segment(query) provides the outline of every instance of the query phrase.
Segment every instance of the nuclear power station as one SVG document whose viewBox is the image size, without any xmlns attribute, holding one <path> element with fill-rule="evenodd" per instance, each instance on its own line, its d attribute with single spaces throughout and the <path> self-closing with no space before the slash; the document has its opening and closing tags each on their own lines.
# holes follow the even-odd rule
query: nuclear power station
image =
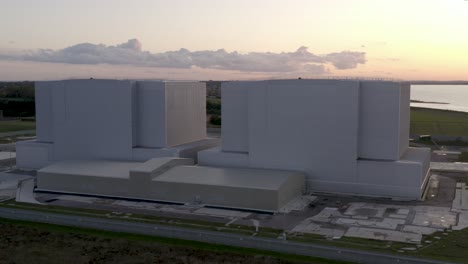
<svg viewBox="0 0 468 264">
<path fill-rule="evenodd" d="M 222 87 L 222 127 L 221 140 L 206 137 L 206 89 L 203 82 L 122 81 L 118 80 L 68 80 L 36 83 L 37 140 L 17 142 L 17 166 L 26 169 L 37 169 L 37 190 L 50 192 L 69 193 L 224 207 L 276 212 L 306 192 L 319 192 L 417 199 L 422 197 L 428 179 L 430 149 L 408 147 L 410 90 L 409 85 L 397 82 L 346 80 L 280 80 L 224 83 Z"/>
</svg>

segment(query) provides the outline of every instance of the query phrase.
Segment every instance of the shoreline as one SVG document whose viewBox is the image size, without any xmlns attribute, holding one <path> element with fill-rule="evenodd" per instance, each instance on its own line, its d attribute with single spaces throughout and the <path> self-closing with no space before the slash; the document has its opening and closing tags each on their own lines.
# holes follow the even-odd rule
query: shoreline
<svg viewBox="0 0 468 264">
<path fill-rule="evenodd" d="M 433 108 L 417 106 L 410 106 L 410 109 L 413 110 L 427 110 L 440 111 L 452 113 L 456 113 L 467 114 L 468 116 L 468 112 L 454 110 L 442 109 Z"/>
<path fill-rule="evenodd" d="M 434 102 L 430 101 L 414 100 L 410 100 L 410 103 L 416 103 L 431 104 L 440 104 L 447 105 L 451 103 L 441 102 Z"/>
</svg>

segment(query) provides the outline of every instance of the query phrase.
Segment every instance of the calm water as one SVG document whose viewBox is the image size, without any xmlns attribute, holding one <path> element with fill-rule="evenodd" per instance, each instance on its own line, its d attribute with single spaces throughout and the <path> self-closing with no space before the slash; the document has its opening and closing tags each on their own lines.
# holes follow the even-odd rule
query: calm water
<svg viewBox="0 0 468 264">
<path fill-rule="evenodd" d="M 411 99 L 421 101 L 430 102 L 449 103 L 447 104 L 419 103 L 411 103 L 411 106 L 439 109 L 452 110 L 466 112 L 468 112 L 468 85 L 411 85 Z"/>
</svg>

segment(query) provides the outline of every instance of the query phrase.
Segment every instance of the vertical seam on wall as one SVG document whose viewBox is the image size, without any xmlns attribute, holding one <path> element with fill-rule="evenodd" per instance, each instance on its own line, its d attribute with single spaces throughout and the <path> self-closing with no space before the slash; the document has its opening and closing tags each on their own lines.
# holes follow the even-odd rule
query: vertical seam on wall
<svg viewBox="0 0 468 264">
<path fill-rule="evenodd" d="M 164 121 L 164 125 L 165 129 L 163 129 L 164 137 L 164 146 L 167 147 L 169 143 L 167 130 L 168 126 L 168 89 L 167 82 L 163 82 L 164 103 L 164 116 L 163 114 Z"/>
<path fill-rule="evenodd" d="M 361 120 L 361 107 L 362 109 L 361 102 L 361 81 L 356 81 L 358 82 L 357 86 L 357 125 L 356 154 L 355 172 L 354 175 L 355 179 L 354 179 L 357 184 L 359 180 L 358 159 L 360 158 L 361 140 L 361 133 L 362 129 Z"/>
</svg>

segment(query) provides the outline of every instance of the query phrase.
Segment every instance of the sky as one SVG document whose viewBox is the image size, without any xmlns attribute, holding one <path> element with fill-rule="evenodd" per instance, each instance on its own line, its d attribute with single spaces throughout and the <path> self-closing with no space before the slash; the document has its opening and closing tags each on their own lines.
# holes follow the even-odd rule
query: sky
<svg viewBox="0 0 468 264">
<path fill-rule="evenodd" d="M 235 0 L 40 0 L 0 0 L 0 80 L 46 80 L 76 78 L 88 78 L 202 80 L 355 77 L 407 80 L 468 80 L 468 0 L 460 0 Z"/>
</svg>

